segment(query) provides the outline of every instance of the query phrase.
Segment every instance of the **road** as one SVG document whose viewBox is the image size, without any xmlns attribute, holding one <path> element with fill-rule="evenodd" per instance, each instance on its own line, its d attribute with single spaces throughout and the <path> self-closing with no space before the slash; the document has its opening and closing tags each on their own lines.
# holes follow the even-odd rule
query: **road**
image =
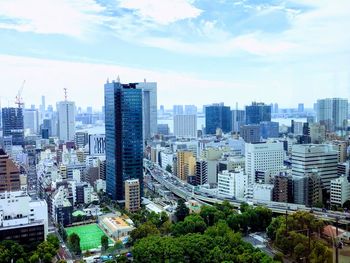
<svg viewBox="0 0 350 263">
<path fill-rule="evenodd" d="M 345 225 L 350 224 L 350 214 L 346 213 L 330 211 L 323 211 L 320 209 L 314 208 L 310 208 L 303 205 L 294 204 L 290 203 L 284 203 L 272 202 L 257 200 L 236 200 L 210 196 L 197 192 L 195 194 L 194 186 L 182 181 L 178 178 L 169 173 L 162 168 L 158 165 L 144 158 L 144 167 L 154 179 L 166 188 L 172 192 L 176 195 L 186 200 L 192 199 L 211 204 L 216 203 L 221 203 L 225 200 L 227 200 L 234 206 L 238 208 L 241 204 L 243 202 L 253 203 L 255 205 L 260 205 L 265 206 L 272 210 L 272 212 L 282 214 L 291 214 L 297 211 L 304 211 L 311 212 L 317 217 L 323 220 L 328 221 L 336 221 L 337 216 L 339 219 L 339 223 Z"/>
</svg>

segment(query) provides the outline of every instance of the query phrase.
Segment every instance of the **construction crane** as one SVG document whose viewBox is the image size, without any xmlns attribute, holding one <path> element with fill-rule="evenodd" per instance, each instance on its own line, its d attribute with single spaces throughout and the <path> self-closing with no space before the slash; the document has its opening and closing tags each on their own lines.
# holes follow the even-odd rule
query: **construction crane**
<svg viewBox="0 0 350 263">
<path fill-rule="evenodd" d="M 16 96 L 15 104 L 17 104 L 18 108 L 20 108 L 24 106 L 23 98 L 21 97 L 22 95 L 23 90 L 25 82 L 25 80 L 24 80 Z"/>
</svg>

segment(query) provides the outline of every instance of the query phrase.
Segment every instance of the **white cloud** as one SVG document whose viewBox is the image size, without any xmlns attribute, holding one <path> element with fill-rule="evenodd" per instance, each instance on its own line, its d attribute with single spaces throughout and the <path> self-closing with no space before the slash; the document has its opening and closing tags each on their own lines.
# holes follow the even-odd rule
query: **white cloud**
<svg viewBox="0 0 350 263">
<path fill-rule="evenodd" d="M 120 7 L 130 9 L 136 10 L 140 17 L 146 20 L 151 20 L 157 23 L 162 25 L 166 25 L 180 20 L 191 18 L 195 18 L 199 16 L 202 11 L 192 5 L 189 1 L 185 0 L 120 0 Z"/>
<path fill-rule="evenodd" d="M 81 37 L 102 19 L 104 18 L 98 15 L 105 9 L 93 0 L 12 0 L 10 1 L 0 1 L 0 24 L 0 28 L 11 29 L 24 32 L 31 32 L 43 34 L 61 34 L 76 37 Z"/>
</svg>

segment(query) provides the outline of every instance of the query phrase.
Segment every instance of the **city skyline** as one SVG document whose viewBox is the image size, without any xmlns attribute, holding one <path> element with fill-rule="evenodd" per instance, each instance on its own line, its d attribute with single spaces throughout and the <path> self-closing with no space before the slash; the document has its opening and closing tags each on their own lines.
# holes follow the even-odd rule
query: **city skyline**
<svg viewBox="0 0 350 263">
<path fill-rule="evenodd" d="M 26 79 L 23 94 L 26 105 L 39 104 L 41 94 L 47 96 L 47 104 L 54 105 L 64 97 L 63 89 L 68 88 L 69 99 L 75 101 L 77 105 L 99 108 L 103 103 L 103 91 L 100 86 L 108 79 L 115 79 L 119 75 L 123 83 L 147 81 L 158 83 L 158 105 L 189 104 L 202 105 L 220 101 L 232 107 L 237 101 L 241 107 L 255 101 L 262 101 L 268 104 L 277 102 L 284 107 L 294 107 L 301 101 L 309 108 L 318 98 L 341 97 L 350 98 L 350 50 L 348 45 L 350 37 L 345 33 L 350 24 L 349 14 L 350 6 L 349 1 L 339 1 L 335 4 L 327 1 L 294 0 L 284 1 L 221 1 L 214 4 L 203 0 L 191 1 L 159 1 L 155 0 L 137 1 L 97 1 L 93 0 L 55 1 L 49 4 L 45 1 L 17 0 L 0 3 L 0 59 L 1 102 L 3 106 L 12 105 L 17 91 Z"/>
</svg>

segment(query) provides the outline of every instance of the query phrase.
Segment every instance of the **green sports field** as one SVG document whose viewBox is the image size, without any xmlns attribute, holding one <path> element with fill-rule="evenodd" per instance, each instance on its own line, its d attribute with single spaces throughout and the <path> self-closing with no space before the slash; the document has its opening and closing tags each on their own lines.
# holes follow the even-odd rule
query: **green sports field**
<svg viewBox="0 0 350 263">
<path fill-rule="evenodd" d="M 66 229 L 68 236 L 72 234 L 72 233 L 76 233 L 80 238 L 80 246 L 83 251 L 85 250 L 94 249 L 98 248 L 101 244 L 101 236 L 105 235 L 104 233 L 97 224 L 88 224 L 90 225 L 85 225 L 73 227 L 70 227 L 66 228 Z M 111 239 L 110 241 L 109 239 L 110 243 L 112 243 Z"/>
</svg>

